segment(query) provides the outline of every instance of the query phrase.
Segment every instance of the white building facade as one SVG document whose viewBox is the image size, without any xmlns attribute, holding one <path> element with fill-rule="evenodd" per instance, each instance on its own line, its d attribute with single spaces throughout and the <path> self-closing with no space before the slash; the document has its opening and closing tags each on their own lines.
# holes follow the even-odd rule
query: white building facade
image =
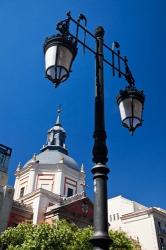
<svg viewBox="0 0 166 250">
<path fill-rule="evenodd" d="M 17 168 L 15 173 L 16 177 L 14 188 L 15 189 L 14 196 L 14 200 L 18 202 L 26 205 L 32 207 L 33 215 L 33 223 L 36 224 L 40 223 L 44 221 L 45 214 L 48 208 L 52 206 L 60 206 L 61 202 L 71 196 L 76 196 L 84 192 L 85 180 L 85 175 L 83 165 L 80 168 L 73 158 L 69 157 L 65 144 L 66 133 L 61 125 L 60 120 L 60 113 L 58 113 L 57 121 L 53 127 L 48 131 L 47 140 L 46 144 L 44 145 L 39 154 L 33 156 L 23 167 L 19 164 Z"/>
<path fill-rule="evenodd" d="M 149 208 L 142 205 L 134 201 L 132 201 L 121 196 L 118 196 L 108 200 L 108 220 L 110 228 L 116 230 L 122 230 L 126 232 L 130 236 L 135 239 L 139 241 L 142 248 L 142 250 L 166 250 L 166 211 L 159 208 Z"/>
</svg>

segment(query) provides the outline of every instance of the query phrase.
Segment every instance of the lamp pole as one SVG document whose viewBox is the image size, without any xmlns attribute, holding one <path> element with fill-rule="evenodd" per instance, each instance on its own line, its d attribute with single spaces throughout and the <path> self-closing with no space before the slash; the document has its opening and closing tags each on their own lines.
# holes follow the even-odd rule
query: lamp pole
<svg viewBox="0 0 166 250">
<path fill-rule="evenodd" d="M 85 16 L 81 14 L 77 20 L 73 19 L 69 12 L 67 15 L 67 19 L 60 21 L 57 25 L 57 30 L 61 33 L 46 39 L 44 46 L 46 72 L 46 76 L 56 87 L 68 78 L 71 71 L 71 67 L 77 52 L 77 47 L 78 43 L 95 55 L 96 69 L 95 94 L 95 125 L 94 132 L 93 161 L 95 164 L 91 170 L 93 174 L 94 184 L 94 215 L 93 219 L 94 227 L 94 233 L 90 241 L 91 241 L 94 250 L 108 250 L 111 243 L 108 233 L 108 222 L 107 199 L 107 182 L 109 169 L 106 165 L 108 160 L 107 155 L 108 152 L 106 144 L 105 117 L 104 119 L 104 84 L 103 63 L 105 63 L 111 67 L 113 76 L 117 73 L 119 77 L 123 76 L 128 82 L 128 86 L 118 95 L 117 102 L 119 107 L 123 126 L 129 129 L 132 134 L 138 126 L 141 126 L 142 122 L 142 115 L 144 100 L 145 99 L 142 91 L 137 90 L 134 83 L 135 81 L 132 75 L 127 62 L 127 57 L 122 57 L 119 49 L 117 52 L 113 49 L 119 48 L 119 44 L 115 41 L 112 49 L 107 46 L 104 42 L 104 29 L 100 25 L 96 30 L 94 36 L 86 27 L 87 21 Z M 85 38 L 87 34 L 96 41 L 96 50 L 88 46 L 85 41 Z M 106 60 L 103 52 L 103 48 L 107 49 L 111 54 L 111 61 Z M 71 33 L 70 29 L 70 23 L 76 24 L 76 31 Z M 79 39 L 79 30 L 84 31 L 84 40 Z M 85 25 L 81 25 L 81 21 L 85 21 Z M 115 58 L 117 59 L 117 63 L 115 63 Z M 121 65 L 123 62 L 123 71 Z"/>
<path fill-rule="evenodd" d="M 107 157 L 108 149 L 107 151 L 106 140 L 105 124 L 104 113 L 104 87 L 103 64 L 103 44 L 104 30 L 102 27 L 98 27 L 95 32 L 96 40 L 96 71 L 95 94 L 95 123 L 94 138 L 93 157 L 93 161 L 95 164 L 91 171 L 92 171 L 93 175 L 94 183 L 94 234 L 91 241 L 95 249 L 109 249 L 109 245 L 110 241 L 108 234 L 108 226 L 107 203 L 107 179 L 108 179 L 107 175 L 109 172 L 109 168 L 105 165 L 108 160 Z"/>
</svg>

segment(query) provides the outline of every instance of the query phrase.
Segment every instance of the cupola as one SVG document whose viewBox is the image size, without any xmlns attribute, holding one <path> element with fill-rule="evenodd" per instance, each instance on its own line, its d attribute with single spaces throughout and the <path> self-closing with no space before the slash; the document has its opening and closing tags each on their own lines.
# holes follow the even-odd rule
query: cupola
<svg viewBox="0 0 166 250">
<path fill-rule="evenodd" d="M 66 132 L 63 128 L 60 121 L 60 116 L 62 109 L 59 107 L 57 110 L 57 117 L 55 125 L 49 130 L 48 131 L 47 137 L 47 141 L 46 143 L 41 150 L 42 152 L 48 149 L 51 150 L 56 150 L 62 153 L 67 154 L 68 154 L 65 143 L 66 136 Z"/>
</svg>

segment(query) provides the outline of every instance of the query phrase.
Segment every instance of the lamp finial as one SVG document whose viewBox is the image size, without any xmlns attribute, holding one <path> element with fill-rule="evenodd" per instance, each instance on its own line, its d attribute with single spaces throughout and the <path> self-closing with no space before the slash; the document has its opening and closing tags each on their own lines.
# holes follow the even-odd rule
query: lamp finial
<svg viewBox="0 0 166 250">
<path fill-rule="evenodd" d="M 60 115 L 62 111 L 61 105 L 59 105 L 57 109 L 57 116 L 56 125 L 60 125 Z"/>
</svg>

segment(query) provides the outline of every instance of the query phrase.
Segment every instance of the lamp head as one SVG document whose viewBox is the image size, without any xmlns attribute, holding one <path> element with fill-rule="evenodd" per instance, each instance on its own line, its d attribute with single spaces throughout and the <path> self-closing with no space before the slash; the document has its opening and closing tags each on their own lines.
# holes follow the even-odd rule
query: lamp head
<svg viewBox="0 0 166 250">
<path fill-rule="evenodd" d="M 47 38 L 44 44 L 45 64 L 45 69 L 46 77 L 55 84 L 56 87 L 61 83 L 66 80 L 67 80 L 71 71 L 71 67 L 74 59 L 77 53 L 77 49 L 76 44 L 77 43 L 73 42 L 72 38 L 64 35 L 54 35 L 54 36 Z"/>
<path fill-rule="evenodd" d="M 129 129 L 130 133 L 133 135 L 134 132 L 136 128 L 142 125 L 142 116 L 145 98 L 143 91 L 138 90 L 133 86 L 129 86 L 124 90 L 120 90 L 120 92 L 118 96 L 117 97 L 117 102 L 119 106 L 120 114 L 123 126 Z"/>
</svg>

